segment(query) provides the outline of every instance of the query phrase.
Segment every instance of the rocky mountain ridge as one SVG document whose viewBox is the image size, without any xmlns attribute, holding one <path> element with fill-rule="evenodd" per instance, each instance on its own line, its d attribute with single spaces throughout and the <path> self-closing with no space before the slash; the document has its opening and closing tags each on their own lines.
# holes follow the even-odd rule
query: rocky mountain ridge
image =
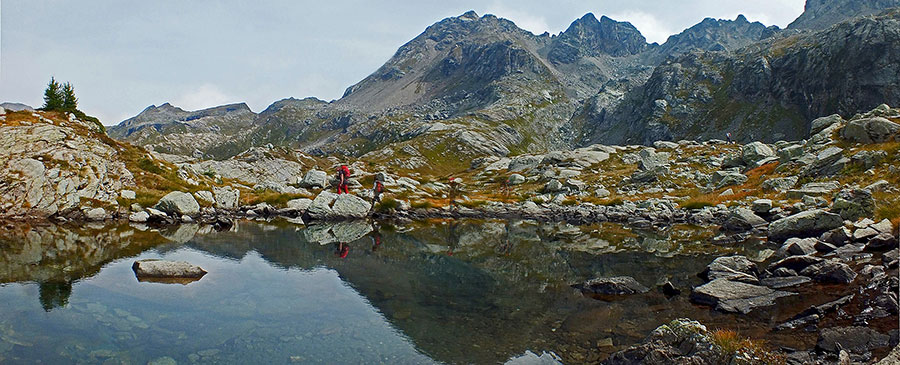
<svg viewBox="0 0 900 365">
<path fill-rule="evenodd" d="M 181 113 L 157 117 L 153 128 L 139 128 L 133 118 L 112 129 L 111 135 L 165 152 L 224 159 L 253 147 L 271 143 L 319 155 L 335 154 L 397 160 L 396 167 L 421 165 L 421 161 L 441 162 L 440 155 L 457 154 L 464 160 L 486 155 L 512 155 L 571 148 L 596 143 L 649 143 L 662 139 L 721 137 L 729 131 L 742 140 L 804 139 L 808 121 L 819 115 L 838 113 L 846 117 L 882 103 L 896 104 L 900 97 L 891 85 L 895 81 L 897 14 L 889 11 L 883 15 L 854 19 L 834 27 L 817 27 L 818 33 L 796 27 L 783 31 L 739 16 L 733 20 L 707 19 L 660 44 L 649 44 L 631 24 L 587 13 L 558 35 L 534 35 L 499 17 L 470 12 L 440 21 L 403 46 L 379 70 L 348 89 L 342 98 L 329 103 L 315 99 L 285 99 L 259 114 L 246 113 L 230 120 L 218 115 L 205 116 L 206 123 L 186 121 Z M 839 16 L 817 17 L 817 22 L 831 24 L 892 5 L 888 2 L 864 1 L 862 5 L 824 5 L 811 0 L 799 21 L 836 6 L 844 10 Z"/>
</svg>

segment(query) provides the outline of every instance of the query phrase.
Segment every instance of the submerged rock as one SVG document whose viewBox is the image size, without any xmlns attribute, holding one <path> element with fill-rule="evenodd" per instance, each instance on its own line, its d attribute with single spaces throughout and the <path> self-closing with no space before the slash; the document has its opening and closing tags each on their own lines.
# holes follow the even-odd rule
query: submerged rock
<svg viewBox="0 0 900 365">
<path fill-rule="evenodd" d="M 848 327 L 827 328 L 822 330 L 817 341 L 816 348 L 823 351 L 833 353 L 837 353 L 841 350 L 846 350 L 852 353 L 861 354 L 877 348 L 887 347 L 889 344 L 890 336 L 879 333 L 873 329 L 866 327 L 856 326 Z"/>
<path fill-rule="evenodd" d="M 650 290 L 638 282 L 634 278 L 627 276 L 617 276 L 619 277 L 598 278 L 592 279 L 582 283 L 573 286 L 583 291 L 582 292 L 590 294 L 613 295 L 644 293 Z"/>
<path fill-rule="evenodd" d="M 687 319 L 676 319 L 655 329 L 642 343 L 615 353 L 605 360 L 603 364 L 693 364 L 699 365 L 728 363 L 719 346 L 715 345 L 708 333 L 706 327 L 698 322 Z"/>
</svg>

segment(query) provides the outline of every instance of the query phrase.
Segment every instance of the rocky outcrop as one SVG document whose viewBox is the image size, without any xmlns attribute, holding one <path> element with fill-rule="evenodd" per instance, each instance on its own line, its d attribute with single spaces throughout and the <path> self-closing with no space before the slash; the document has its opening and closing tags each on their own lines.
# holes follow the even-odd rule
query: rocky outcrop
<svg viewBox="0 0 900 365">
<path fill-rule="evenodd" d="M 643 342 L 613 354 L 602 364 L 659 364 L 691 364 L 706 365 L 730 363 L 730 357 L 742 357 L 746 354 L 725 354 L 719 346 L 715 344 L 706 327 L 698 322 L 687 319 L 676 319 L 655 329 Z"/>
<path fill-rule="evenodd" d="M 328 191 L 323 191 L 313 199 L 306 210 L 307 216 L 313 220 L 325 220 L 356 219 L 365 218 L 371 210 L 371 204 L 355 195 L 349 194 L 335 194 Z"/>
<path fill-rule="evenodd" d="M 134 177 L 121 158 L 120 148 L 116 143 L 103 138 L 98 126 L 91 122 L 81 121 L 70 114 L 67 120 L 51 120 L 42 113 L 18 112 L 27 113 L 21 121 L 13 123 L 0 122 L 0 213 L 0 217 L 34 217 L 43 218 L 75 211 L 86 201 L 92 201 L 109 206 L 116 206 L 120 190 L 134 186 Z"/>
<path fill-rule="evenodd" d="M 868 144 L 889 142 L 900 138 L 900 125 L 882 117 L 873 117 L 854 120 L 850 122 L 839 132 L 842 139 L 852 143 L 859 143 Z"/>
<path fill-rule="evenodd" d="M 824 0 L 807 0 L 805 5 L 804 12 L 796 19 L 788 25 L 788 29 L 814 30 L 823 29 L 850 18 L 860 16 L 875 14 L 893 7 L 900 7 L 900 1 L 896 0 L 838 0 L 834 1 Z"/>
</svg>

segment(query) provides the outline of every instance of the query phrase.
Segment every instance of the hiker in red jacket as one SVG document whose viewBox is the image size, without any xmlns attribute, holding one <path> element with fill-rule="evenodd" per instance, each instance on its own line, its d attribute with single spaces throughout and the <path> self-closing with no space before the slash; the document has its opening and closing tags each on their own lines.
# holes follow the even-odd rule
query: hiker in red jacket
<svg viewBox="0 0 900 365">
<path fill-rule="evenodd" d="M 348 165 L 342 165 L 337 169 L 338 179 L 338 183 L 337 192 L 338 194 L 345 193 L 349 194 L 348 184 L 348 180 L 350 176 L 350 171 Z"/>
</svg>

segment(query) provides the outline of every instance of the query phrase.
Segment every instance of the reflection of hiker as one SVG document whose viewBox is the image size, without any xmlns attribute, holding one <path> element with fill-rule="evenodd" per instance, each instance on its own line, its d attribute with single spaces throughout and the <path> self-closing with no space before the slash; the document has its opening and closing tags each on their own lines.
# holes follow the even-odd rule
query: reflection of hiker
<svg viewBox="0 0 900 365">
<path fill-rule="evenodd" d="M 455 250 L 459 245 L 459 237 L 456 231 L 458 224 L 458 222 L 454 220 L 451 220 L 449 226 L 447 241 L 449 247 L 447 252 L 448 256 L 452 256 Z"/>
<path fill-rule="evenodd" d="M 373 231 L 371 236 L 372 244 L 372 252 L 375 252 L 382 242 L 382 238 L 380 233 L 379 230 L 379 226 L 373 221 L 372 223 L 372 227 Z"/>
<path fill-rule="evenodd" d="M 507 219 L 504 226 L 505 228 L 505 232 L 504 239 L 499 248 L 500 253 L 508 256 L 512 248 L 510 241 L 510 234 L 511 222 Z"/>
<path fill-rule="evenodd" d="M 372 200 L 373 207 L 376 202 L 381 202 L 381 196 L 384 190 L 384 186 L 383 183 L 380 178 L 380 175 L 376 175 L 373 187 L 373 202 Z"/>
<path fill-rule="evenodd" d="M 729 133 L 726 133 L 726 137 L 727 141 L 729 144 L 733 143 L 732 136 L 731 132 L 727 132 Z"/>
<path fill-rule="evenodd" d="M 452 208 L 457 208 L 456 201 L 460 189 L 459 184 L 459 180 L 451 176 L 449 179 L 449 206 Z"/>
<path fill-rule="evenodd" d="M 335 255 L 343 259 L 347 257 L 349 253 L 349 245 L 348 243 L 340 242 L 337 246 L 335 251 Z"/>
<path fill-rule="evenodd" d="M 341 165 L 337 170 L 337 177 L 338 183 L 337 192 L 338 194 L 345 193 L 349 194 L 348 185 L 348 180 L 350 176 L 350 171 L 348 165 Z"/>
</svg>

